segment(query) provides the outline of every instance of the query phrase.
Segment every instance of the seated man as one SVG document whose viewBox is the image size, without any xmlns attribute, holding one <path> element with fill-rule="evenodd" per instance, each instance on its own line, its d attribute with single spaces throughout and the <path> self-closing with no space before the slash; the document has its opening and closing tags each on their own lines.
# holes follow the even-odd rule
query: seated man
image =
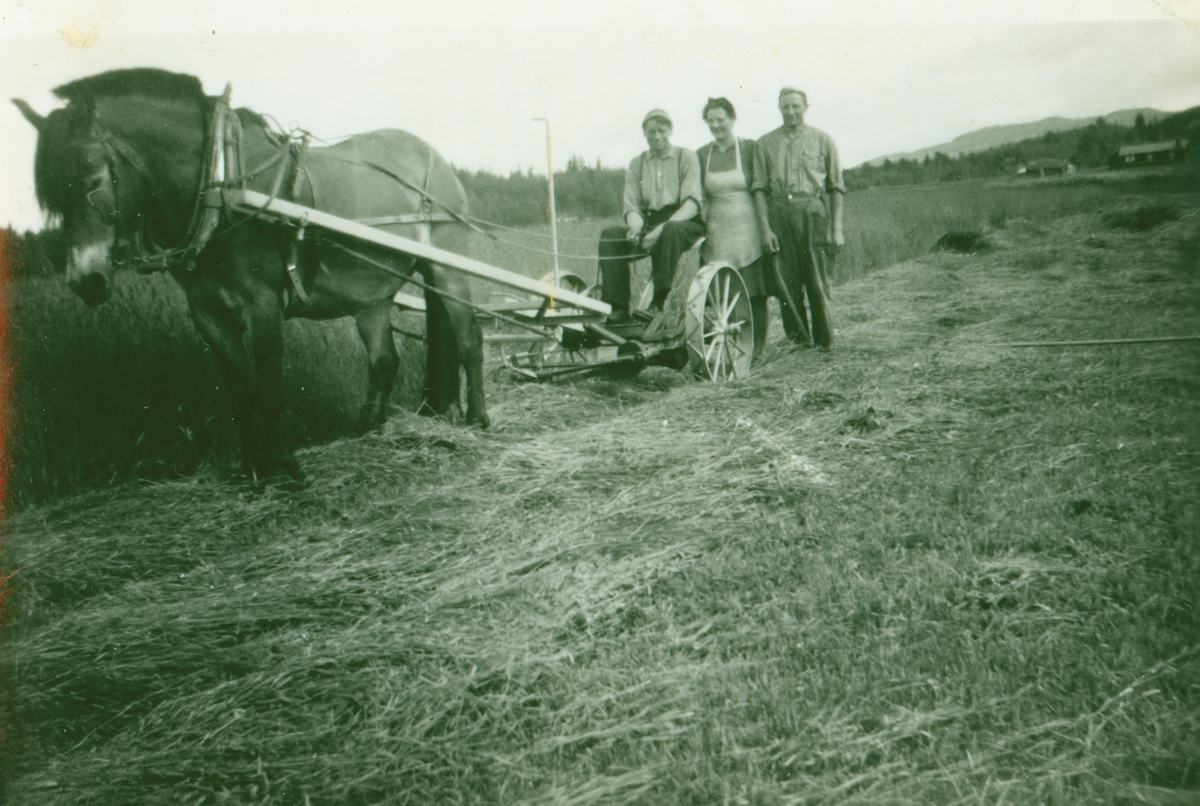
<svg viewBox="0 0 1200 806">
<path fill-rule="evenodd" d="M 630 263 L 642 253 L 647 251 L 652 259 L 653 305 L 660 310 L 670 290 L 680 257 L 705 233 L 700 214 L 701 192 L 699 161 L 694 151 L 670 145 L 669 140 L 673 127 L 669 115 L 661 109 L 653 109 L 643 119 L 643 133 L 650 148 L 631 161 L 625 179 L 623 216 L 627 227 L 607 227 L 600 235 L 599 256 L 602 300 L 613 307 L 612 322 L 628 321 L 630 308 Z"/>
</svg>

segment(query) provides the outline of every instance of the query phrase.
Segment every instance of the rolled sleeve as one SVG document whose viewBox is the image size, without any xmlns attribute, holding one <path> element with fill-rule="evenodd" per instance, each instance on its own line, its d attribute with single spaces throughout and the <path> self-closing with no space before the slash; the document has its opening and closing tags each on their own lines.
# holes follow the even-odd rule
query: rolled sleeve
<svg viewBox="0 0 1200 806">
<path fill-rule="evenodd" d="M 844 194 L 846 190 L 843 178 L 841 165 L 836 146 L 832 139 L 826 138 L 827 145 L 825 189 L 827 193 L 837 192 Z"/>
<path fill-rule="evenodd" d="M 752 167 L 752 177 L 750 188 L 751 192 L 769 192 L 769 171 L 767 161 L 767 153 L 768 149 L 764 147 L 764 138 L 755 146 Z"/>
<path fill-rule="evenodd" d="M 681 151 L 680 159 L 679 196 L 679 203 L 681 204 L 690 198 L 696 203 L 698 209 L 702 206 L 703 199 L 700 164 L 698 157 L 694 152 L 685 149 Z"/>
<path fill-rule="evenodd" d="M 642 195 L 641 156 L 634 158 L 627 169 L 624 188 L 622 219 L 626 218 L 630 212 L 636 212 L 640 215 L 645 215 L 646 205 Z"/>
</svg>

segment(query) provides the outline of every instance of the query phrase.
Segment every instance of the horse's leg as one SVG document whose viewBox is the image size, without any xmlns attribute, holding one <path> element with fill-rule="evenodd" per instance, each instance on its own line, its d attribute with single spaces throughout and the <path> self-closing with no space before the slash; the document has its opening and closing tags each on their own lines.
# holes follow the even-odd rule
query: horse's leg
<svg viewBox="0 0 1200 806">
<path fill-rule="evenodd" d="M 197 332 L 214 354 L 234 406 L 235 416 L 240 438 L 243 463 L 247 471 L 253 471 L 261 463 L 263 454 L 258 441 L 262 431 L 258 421 L 254 387 L 253 351 L 249 347 L 251 339 L 249 318 L 239 300 L 221 290 L 205 285 L 188 289 L 189 308 Z"/>
<path fill-rule="evenodd" d="M 400 362 L 393 338 L 391 326 L 391 315 L 392 303 L 389 298 L 361 309 L 355 316 L 355 322 L 368 354 L 368 387 L 367 398 L 361 411 L 358 426 L 359 433 L 364 433 L 384 423 L 387 417 L 387 409 L 396 373 Z"/>
<path fill-rule="evenodd" d="M 278 293 L 264 286 L 254 288 L 253 298 L 250 306 L 252 347 L 254 358 L 254 376 L 262 432 L 259 442 L 264 460 L 258 471 L 263 478 L 286 474 L 297 480 L 303 479 L 304 475 L 297 461 L 285 442 L 283 423 L 285 404 L 283 376 L 284 343 L 283 326 L 283 312 Z"/>
<path fill-rule="evenodd" d="M 445 303 L 440 295 L 426 291 L 427 366 L 422 413 L 444 415 L 458 402 L 460 382 L 459 369 L 461 363 L 451 319 Z M 432 283 L 432 273 L 427 269 L 422 269 L 426 281 Z"/>
<path fill-rule="evenodd" d="M 439 361 L 439 373 L 445 384 L 445 406 L 458 402 L 460 388 L 459 369 L 464 369 L 467 382 L 467 408 L 465 416 L 467 422 L 485 427 L 489 425 L 483 379 L 483 336 L 473 310 L 448 300 L 438 300 L 444 303 L 441 315 L 429 320 L 429 345 L 431 370 L 436 356 Z M 462 299 L 470 300 L 471 289 L 468 279 L 461 273 L 436 264 L 425 264 L 423 270 L 428 283 Z M 431 227 L 431 241 L 434 246 L 463 255 L 470 253 L 470 234 L 467 228 L 458 224 L 442 224 Z M 436 376 L 430 372 L 431 383 Z M 434 342 L 440 336 L 440 345 Z"/>
<path fill-rule="evenodd" d="M 483 356 L 483 336 L 472 309 L 453 301 L 441 299 L 439 306 L 432 306 L 427 302 L 430 361 L 430 385 L 434 380 L 434 366 L 435 340 L 442 340 L 437 349 L 439 357 L 439 380 L 446 384 L 443 395 L 453 393 L 453 398 L 445 403 L 446 407 L 458 399 L 459 386 L 458 371 L 459 365 L 465 370 L 467 382 L 467 410 L 464 415 L 468 424 L 488 427 L 490 420 L 487 413 L 484 389 Z M 467 280 L 455 271 L 436 264 L 428 264 L 426 282 L 459 298 L 469 299 L 470 290 Z M 444 309 L 437 315 L 432 315 L 435 307 Z M 448 335 L 452 340 L 448 345 L 445 340 Z"/>
<path fill-rule="evenodd" d="M 186 288 L 194 324 L 201 336 L 212 349 L 218 361 L 234 404 L 242 443 L 244 465 L 261 479 L 286 473 L 296 479 L 304 477 L 298 464 L 283 442 L 283 384 L 282 373 L 283 345 L 282 312 L 274 294 L 266 287 L 243 288 L 235 292 L 211 282 L 199 281 Z"/>
</svg>

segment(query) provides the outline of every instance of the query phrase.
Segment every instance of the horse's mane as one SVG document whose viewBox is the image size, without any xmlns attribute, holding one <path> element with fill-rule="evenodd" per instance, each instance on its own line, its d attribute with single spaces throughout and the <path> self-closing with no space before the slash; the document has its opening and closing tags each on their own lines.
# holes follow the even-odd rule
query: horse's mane
<svg viewBox="0 0 1200 806">
<path fill-rule="evenodd" d="M 196 77 L 153 68 L 135 68 L 115 70 L 76 80 L 56 88 L 54 92 L 57 96 L 71 102 L 79 99 L 131 95 L 141 95 L 183 100 L 190 99 L 201 101 L 205 98 L 201 83 Z"/>
</svg>

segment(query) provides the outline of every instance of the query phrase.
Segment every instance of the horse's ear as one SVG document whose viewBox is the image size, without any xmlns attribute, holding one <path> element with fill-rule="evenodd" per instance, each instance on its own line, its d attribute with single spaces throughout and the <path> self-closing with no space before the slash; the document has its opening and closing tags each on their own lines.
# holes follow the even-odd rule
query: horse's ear
<svg viewBox="0 0 1200 806">
<path fill-rule="evenodd" d="M 46 120 L 46 118 L 35 111 L 30 107 L 28 103 L 21 99 L 12 99 L 13 104 L 17 107 L 25 118 L 37 129 L 41 131 Z"/>
</svg>

